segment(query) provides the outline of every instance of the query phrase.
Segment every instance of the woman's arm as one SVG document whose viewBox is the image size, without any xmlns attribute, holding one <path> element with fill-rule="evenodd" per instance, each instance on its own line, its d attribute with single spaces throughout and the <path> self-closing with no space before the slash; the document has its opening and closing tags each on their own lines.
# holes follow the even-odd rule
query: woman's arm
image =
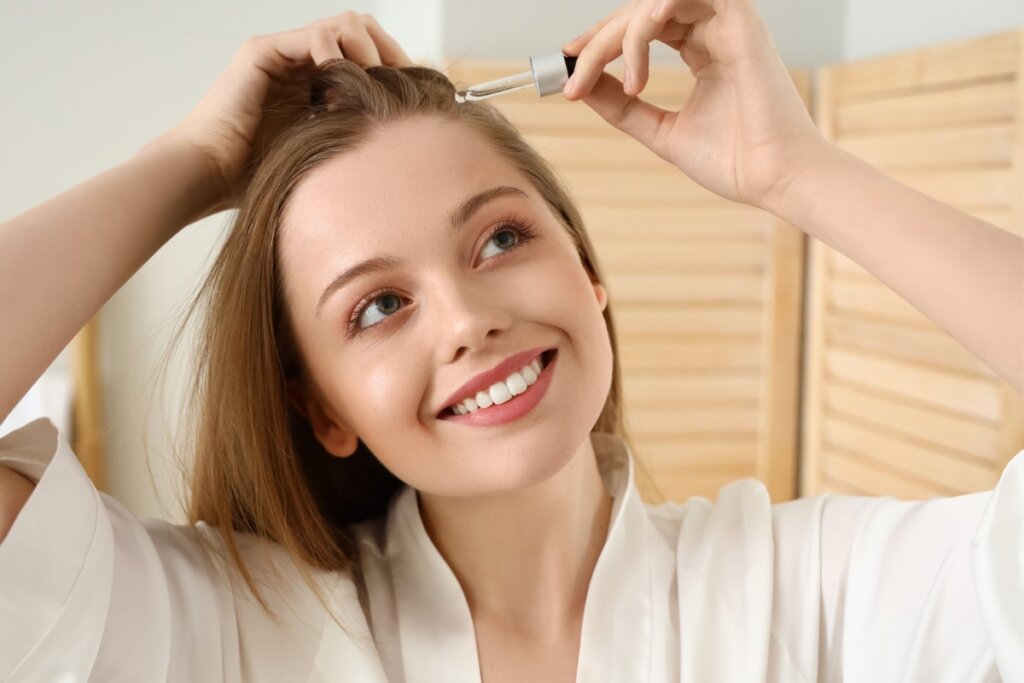
<svg viewBox="0 0 1024 683">
<path fill-rule="evenodd" d="M 169 135 L 148 144 L 129 160 L 0 225 L 0 379 L 0 416 L 6 416 L 75 334 L 125 282 L 178 230 L 203 216 L 208 207 L 215 205 L 218 187 L 214 171 L 199 150 Z"/>
<path fill-rule="evenodd" d="M 751 0 L 633 0 L 563 47 L 567 55 L 578 55 L 575 71 L 566 88 L 566 97 L 584 102 L 610 123 L 623 130 L 703 186 L 726 198 L 765 208 L 852 258 L 951 334 L 1013 386 L 1024 392 L 1024 240 L 909 189 L 827 142 L 817 130 Z M 661 109 L 639 98 L 648 78 L 648 44 L 656 39 L 676 49 L 697 80 L 686 104 L 677 112 Z M 621 54 L 625 61 L 625 83 L 603 72 L 603 67 Z"/>
<path fill-rule="evenodd" d="M 760 205 L 849 257 L 878 278 L 960 342 L 1020 392 L 1024 393 L 1024 239 L 955 209 L 903 185 L 858 158 L 827 143 L 808 158 L 806 165 L 785 184 L 777 186 Z"/>
<path fill-rule="evenodd" d="M 5 417 L 79 329 L 167 241 L 183 227 L 203 217 L 235 205 L 260 154 L 308 103 L 310 77 L 314 67 L 330 59 L 350 58 L 362 67 L 385 64 L 404 67 L 412 63 L 399 45 L 370 16 L 347 12 L 296 29 L 249 39 L 187 118 L 122 164 L 0 225 L 0 388 L 0 420 Z"/>
</svg>

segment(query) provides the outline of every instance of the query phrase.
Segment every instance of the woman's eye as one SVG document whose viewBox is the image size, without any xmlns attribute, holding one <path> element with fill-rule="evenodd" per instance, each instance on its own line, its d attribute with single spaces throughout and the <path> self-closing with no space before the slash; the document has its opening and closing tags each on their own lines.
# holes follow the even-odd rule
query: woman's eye
<svg viewBox="0 0 1024 683">
<path fill-rule="evenodd" d="M 367 304 L 354 312 L 349 325 L 350 334 L 354 335 L 378 324 L 399 310 L 402 304 L 402 297 L 392 292 L 385 292 L 368 300 Z M 530 225 L 524 224 L 504 224 L 493 231 L 480 255 L 481 259 L 491 258 L 496 253 L 502 253 L 513 249 L 532 239 L 536 235 Z M 496 245 L 497 252 L 490 249 L 491 244 Z"/>
<path fill-rule="evenodd" d="M 397 311 L 401 303 L 399 297 L 392 293 L 387 293 L 372 300 L 359 315 L 359 327 L 362 328 L 370 327 L 377 324 L 389 315 Z M 375 311 L 379 311 L 381 315 L 373 315 Z"/>
<path fill-rule="evenodd" d="M 493 243 L 498 245 L 500 251 L 506 251 L 515 247 L 519 242 L 519 232 L 515 229 L 511 227 L 505 227 L 498 230 L 492 234 L 487 243 L 489 245 Z M 489 258 L 488 249 L 486 246 L 481 252 L 481 258 Z"/>
</svg>

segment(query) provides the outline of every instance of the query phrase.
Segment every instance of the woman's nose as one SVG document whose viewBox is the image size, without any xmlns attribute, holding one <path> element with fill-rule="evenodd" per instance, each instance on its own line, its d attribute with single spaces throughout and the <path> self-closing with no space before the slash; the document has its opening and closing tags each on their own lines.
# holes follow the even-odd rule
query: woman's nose
<svg viewBox="0 0 1024 683">
<path fill-rule="evenodd" d="M 515 318 L 512 312 L 509 293 L 494 292 L 477 281 L 464 280 L 457 282 L 448 282 L 440 288 L 438 295 L 434 297 L 435 304 L 433 312 L 444 357 L 454 360 L 469 350 L 480 350 L 497 336 L 510 328 Z"/>
</svg>

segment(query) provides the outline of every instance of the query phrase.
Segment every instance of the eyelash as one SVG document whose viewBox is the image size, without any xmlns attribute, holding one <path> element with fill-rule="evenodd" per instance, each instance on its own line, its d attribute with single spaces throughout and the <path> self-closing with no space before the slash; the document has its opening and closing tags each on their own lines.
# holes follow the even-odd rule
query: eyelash
<svg viewBox="0 0 1024 683">
<path fill-rule="evenodd" d="M 498 233 L 508 230 L 518 233 L 518 240 L 514 246 L 490 258 L 495 258 L 516 250 L 536 237 L 536 232 L 533 224 L 529 221 L 514 217 L 508 217 L 499 221 L 491 230 L 485 242 L 490 242 Z M 389 285 L 385 286 L 373 292 L 361 300 L 350 315 L 347 327 L 347 331 L 349 338 L 357 336 L 361 333 L 379 326 L 387 321 L 393 314 L 382 321 L 366 327 L 359 327 L 359 322 L 367 308 L 377 299 L 384 295 L 389 294 L 397 295 Z"/>
</svg>

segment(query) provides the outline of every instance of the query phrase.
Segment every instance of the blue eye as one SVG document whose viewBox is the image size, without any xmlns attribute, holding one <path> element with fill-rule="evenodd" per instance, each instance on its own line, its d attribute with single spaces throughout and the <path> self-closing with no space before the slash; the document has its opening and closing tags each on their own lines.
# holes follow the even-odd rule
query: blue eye
<svg viewBox="0 0 1024 683">
<path fill-rule="evenodd" d="M 385 288 L 372 293 L 357 306 L 350 317 L 347 334 L 351 337 L 379 324 L 398 311 L 401 305 L 402 297 L 389 288 Z M 535 238 L 535 232 L 528 222 L 514 222 L 506 220 L 498 224 L 492 231 L 486 244 L 494 243 L 497 247 L 497 254 L 512 250 Z M 493 258 L 494 253 L 489 253 L 486 245 L 479 256 L 483 259 Z"/>
<path fill-rule="evenodd" d="M 507 251 L 515 247 L 519 243 L 520 237 L 520 232 L 509 226 L 505 225 L 498 228 L 489 238 L 487 244 L 493 243 L 498 245 L 501 251 Z M 485 249 L 481 251 L 481 258 L 487 257 L 485 253 L 487 249 L 485 245 Z M 498 239 L 507 236 L 511 236 L 511 238 L 505 239 Z"/>
<path fill-rule="evenodd" d="M 394 294 L 389 292 L 372 300 L 368 306 L 366 306 L 360 317 L 360 323 L 362 327 L 370 327 L 377 324 L 389 315 L 397 311 L 400 302 L 399 297 Z M 367 320 L 368 317 L 374 318 L 368 315 L 376 309 L 382 314 L 376 319 Z M 385 305 L 377 306 L 383 302 Z"/>
</svg>

